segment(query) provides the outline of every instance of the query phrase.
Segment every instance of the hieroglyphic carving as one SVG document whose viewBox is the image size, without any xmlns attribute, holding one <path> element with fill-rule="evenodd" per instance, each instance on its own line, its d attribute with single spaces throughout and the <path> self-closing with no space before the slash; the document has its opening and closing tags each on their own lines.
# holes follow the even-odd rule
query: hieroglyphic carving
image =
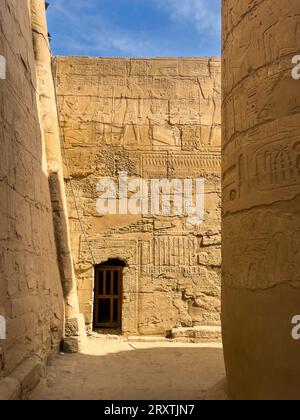
<svg viewBox="0 0 300 420">
<path fill-rule="evenodd" d="M 185 77 L 189 77 L 193 76 L 198 77 L 204 74 L 205 74 L 207 66 L 207 60 L 205 59 L 201 60 L 196 60 L 182 59 L 184 60 L 179 60 L 178 64 L 179 70 L 179 75 Z"/>
<path fill-rule="evenodd" d="M 201 142 L 201 126 L 199 125 L 189 125 L 191 126 L 186 126 L 182 128 L 182 146 L 183 150 L 193 150 L 199 147 L 199 146 Z"/>
<path fill-rule="evenodd" d="M 178 274 L 188 272 L 193 267 L 196 274 L 197 258 L 197 254 L 201 246 L 201 239 L 193 236 L 186 236 L 178 235 L 176 232 L 171 235 L 165 236 L 155 236 L 153 241 L 140 241 L 141 257 L 141 267 L 143 275 L 150 275 L 148 274 L 160 275 L 164 273 L 171 273 Z"/>
<path fill-rule="evenodd" d="M 80 243 L 79 254 L 78 258 L 82 261 L 90 261 L 91 257 L 91 251 L 95 260 L 97 264 L 104 262 L 111 258 L 119 259 L 124 261 L 130 266 L 136 266 L 138 263 L 138 243 L 136 239 L 122 238 L 117 239 L 107 238 L 99 238 L 95 237 L 89 238 L 89 245 L 86 241 L 82 236 Z"/>
<path fill-rule="evenodd" d="M 251 199 L 252 204 L 258 205 L 272 203 L 274 199 L 274 194 L 276 191 L 277 199 L 285 199 L 292 198 L 298 193 L 298 189 L 300 178 L 300 144 L 299 137 L 291 137 L 288 142 L 281 140 L 275 140 L 281 135 L 278 133 L 266 144 L 259 147 L 255 144 L 250 144 L 247 148 L 243 148 L 229 167 L 225 163 L 224 170 L 224 178 L 223 193 L 227 204 L 227 208 L 233 210 L 239 209 L 243 206 L 247 206 Z"/>
<path fill-rule="evenodd" d="M 197 321 L 216 324 L 219 315 L 214 302 L 206 308 L 191 312 L 186 300 L 189 294 L 196 297 L 203 293 L 206 300 L 219 299 L 220 263 L 220 121 L 220 59 L 155 59 L 151 60 L 135 59 L 59 58 L 58 63 L 58 95 L 70 169 L 70 175 L 76 188 L 78 209 L 90 240 L 90 246 L 97 263 L 113 258 L 119 258 L 126 262 L 133 279 L 139 274 L 138 282 L 128 279 L 125 286 L 128 299 L 123 309 L 125 332 L 127 323 L 139 316 L 140 333 L 163 333 L 170 323 L 193 322 L 193 312 Z M 186 225 L 184 216 L 164 217 L 149 215 L 113 215 L 100 217 L 93 206 L 97 198 L 94 188 L 100 177 L 112 177 L 118 184 L 119 171 L 127 171 L 129 178 L 142 176 L 148 182 L 153 178 L 206 178 L 206 224 L 195 227 Z M 78 271 L 79 286 L 83 289 L 93 285 L 93 272 L 90 252 L 83 239 L 79 240 L 79 232 L 76 223 L 76 211 L 70 188 L 68 188 L 72 235 L 76 258 L 76 266 L 90 264 L 89 275 Z M 169 305 L 172 317 L 168 314 L 158 322 L 153 322 L 155 302 L 158 298 Z M 87 322 L 92 326 L 91 303 L 82 292 L 81 305 L 85 311 Z M 85 277 L 89 277 L 89 286 L 85 286 Z M 83 84 L 87 74 L 87 85 Z M 137 299 L 141 303 L 136 307 Z M 87 295 L 92 296 L 92 289 Z"/>
<path fill-rule="evenodd" d="M 159 152 L 155 153 L 144 153 L 142 156 L 142 169 L 144 177 L 149 177 L 157 175 L 163 175 L 167 177 L 171 172 L 172 177 L 186 178 L 214 174 L 219 175 L 221 166 L 220 155 L 217 153 L 198 152 L 197 154 L 193 153 L 174 153 L 168 154 L 167 152 L 163 153 Z"/>
<path fill-rule="evenodd" d="M 265 212 L 260 210 L 253 214 L 248 214 L 236 217 L 236 225 L 242 225 L 247 238 L 241 242 L 240 235 L 240 231 L 233 227 L 229 230 L 232 238 L 232 247 L 230 251 L 224 250 L 226 258 L 231 251 L 232 276 L 226 276 L 226 281 L 228 286 L 236 288 L 261 289 L 266 289 L 285 282 L 295 282 L 299 281 L 299 272 L 300 268 L 299 259 L 299 248 L 300 229 L 295 229 L 297 217 L 284 217 L 274 213 L 270 210 Z"/>
<path fill-rule="evenodd" d="M 167 152 L 160 152 L 156 153 L 146 153 L 142 155 L 142 169 L 143 177 L 163 177 L 167 178 L 168 174 L 168 156 Z"/>
<path fill-rule="evenodd" d="M 299 185 L 300 181 L 300 138 L 292 139 L 291 138 L 288 144 L 282 141 L 278 141 L 258 148 L 250 161 L 250 172 L 249 176 L 251 185 L 256 191 L 265 191 L 276 190 L 287 187 Z"/>
<path fill-rule="evenodd" d="M 170 157 L 170 162 L 173 169 L 174 167 L 173 174 L 179 177 L 187 177 L 192 176 L 196 177 L 205 174 L 212 174 L 210 173 L 219 174 L 221 166 L 220 155 L 216 154 L 208 153 L 200 153 L 195 155 L 195 153 L 190 154 L 186 153 L 185 154 L 181 153 L 182 154 L 172 154 Z"/>
<path fill-rule="evenodd" d="M 300 83 L 292 78 L 292 57 L 300 52 L 300 4 L 298 0 L 281 1 L 223 0 L 223 128 L 223 218 L 222 225 L 223 251 L 222 267 L 223 303 L 223 339 L 230 391 L 237 400 L 296 399 L 299 386 L 300 371 L 297 356 L 297 343 L 291 339 L 291 321 L 300 306 L 299 288 L 300 284 L 299 245 L 300 219 L 299 183 L 300 111 Z M 264 380 L 257 382 L 263 372 Z M 276 375 L 272 374 L 276 365 Z"/>
<path fill-rule="evenodd" d="M 201 124 L 201 113 L 200 104 L 199 100 L 194 99 L 190 100 L 184 99 L 170 99 L 170 120 L 171 124 Z"/>
<path fill-rule="evenodd" d="M 172 147 L 179 148 L 181 147 L 181 144 L 180 131 L 178 127 L 173 127 L 170 125 L 155 125 L 152 127 L 153 143 L 153 148 L 162 150 L 162 149 L 166 148 L 168 149 Z"/>
</svg>

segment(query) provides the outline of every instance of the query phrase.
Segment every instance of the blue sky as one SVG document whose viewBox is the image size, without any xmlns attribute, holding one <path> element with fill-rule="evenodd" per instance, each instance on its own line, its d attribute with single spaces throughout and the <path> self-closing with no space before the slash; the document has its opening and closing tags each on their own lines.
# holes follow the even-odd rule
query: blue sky
<svg viewBox="0 0 300 420">
<path fill-rule="evenodd" d="M 220 55 L 221 36 L 220 31 L 221 9 L 221 0 L 50 0 L 50 6 L 47 12 L 49 31 L 52 37 L 52 50 L 55 55 L 82 55 L 120 57 L 144 57 L 171 56 L 175 57 L 188 56 L 203 56 Z"/>
</svg>

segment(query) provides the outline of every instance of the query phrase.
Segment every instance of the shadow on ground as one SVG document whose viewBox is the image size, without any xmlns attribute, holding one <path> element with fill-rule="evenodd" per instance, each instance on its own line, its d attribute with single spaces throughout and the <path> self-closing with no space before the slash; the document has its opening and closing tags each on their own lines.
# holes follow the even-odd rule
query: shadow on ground
<svg viewBox="0 0 300 420">
<path fill-rule="evenodd" d="M 204 399 L 206 392 L 225 377 L 222 347 L 218 346 L 210 347 L 199 347 L 199 345 L 159 344 L 132 343 L 94 339 L 89 339 L 89 343 L 85 352 L 81 354 L 56 356 L 51 360 L 46 377 L 34 392 L 31 399 L 37 400 L 175 400 Z"/>
</svg>

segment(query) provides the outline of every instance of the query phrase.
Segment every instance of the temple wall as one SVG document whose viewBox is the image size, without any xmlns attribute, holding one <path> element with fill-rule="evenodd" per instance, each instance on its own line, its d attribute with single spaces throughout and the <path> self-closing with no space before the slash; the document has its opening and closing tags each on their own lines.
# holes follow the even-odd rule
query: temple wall
<svg viewBox="0 0 300 420">
<path fill-rule="evenodd" d="M 163 334 L 175 327 L 216 326 L 220 325 L 220 267 L 221 263 L 220 200 L 220 139 L 221 135 L 220 118 L 220 59 L 111 59 L 68 57 L 62 57 L 55 60 L 57 90 L 63 136 L 62 141 L 65 157 L 65 174 L 72 248 L 76 272 L 80 306 L 89 329 L 93 326 L 94 265 L 104 262 L 111 258 L 117 258 L 125 262 L 122 330 L 126 334 Z M 148 181 L 152 179 L 192 179 L 201 177 L 205 178 L 205 223 L 197 226 L 187 225 L 185 216 L 137 215 L 100 215 L 96 210 L 97 194 L 96 185 L 104 177 L 117 181 L 120 171 L 126 171 L 129 179 L 140 178 Z"/>
<path fill-rule="evenodd" d="M 25 0 L 0 0 L 0 54 L 6 59 L 6 80 L 0 80 L 0 248 L 0 315 L 6 318 L 6 340 L 0 340 L 0 377 L 5 376 L 24 360 L 32 356 L 37 356 L 43 361 L 52 350 L 57 350 L 63 335 L 64 313 L 62 290 L 56 250 L 45 150 L 40 122 L 39 101 L 37 94 L 36 68 L 32 34 L 30 2 Z"/>
<path fill-rule="evenodd" d="M 129 335 L 163 335 L 175 328 L 204 327 L 202 331 L 216 333 L 220 324 L 221 273 L 222 277 L 222 327 L 229 394 L 232 399 L 299 399 L 300 380 L 299 343 L 293 336 L 293 319 L 300 313 L 300 81 L 293 77 L 293 57 L 300 54 L 300 0 L 223 0 L 222 148 L 221 143 L 221 62 L 219 58 L 171 59 L 115 59 L 67 57 L 55 58 L 52 63 L 43 0 L 0 0 L 0 373 L 0 399 L 25 397 L 39 380 L 42 365 L 52 351 L 57 351 L 63 337 L 66 351 L 78 351 L 85 342 L 85 325 L 90 332 L 93 326 L 95 274 L 94 267 L 112 258 L 125 262 L 122 303 L 122 333 Z M 181 180 L 204 179 L 204 223 L 196 225 L 187 224 L 187 214 L 100 214 L 96 207 L 100 194 L 97 188 L 99 181 L 110 178 L 118 185 L 119 174 L 125 172 L 129 180 Z M 137 191 L 131 186 L 125 194 L 117 193 L 117 206 Z M 221 257 L 221 206 L 223 219 Z"/>
<path fill-rule="evenodd" d="M 300 312 L 300 193 L 299 189 L 300 177 L 300 82 L 292 78 L 292 58 L 300 53 L 300 4 L 298 0 L 252 1 L 223 0 L 223 137 L 222 146 L 223 162 L 222 166 L 223 178 L 223 283 L 222 316 L 225 358 L 231 397 L 241 399 L 264 399 L 299 398 L 300 373 L 299 354 L 299 342 L 292 339 L 292 318 Z"/>
</svg>

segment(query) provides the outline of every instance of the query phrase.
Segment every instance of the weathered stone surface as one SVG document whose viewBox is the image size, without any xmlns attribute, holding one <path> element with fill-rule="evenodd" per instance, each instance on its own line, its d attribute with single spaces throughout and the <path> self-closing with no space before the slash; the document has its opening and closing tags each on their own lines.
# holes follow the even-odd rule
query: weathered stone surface
<svg viewBox="0 0 300 420">
<path fill-rule="evenodd" d="M 57 89 L 65 155 L 65 177 L 70 219 L 72 250 L 75 262 L 79 300 L 88 328 L 93 328 L 93 314 L 94 264 L 99 264 L 111 258 L 118 258 L 125 262 L 122 331 L 126 334 L 164 334 L 173 327 L 200 325 L 219 325 L 220 299 L 220 76 L 220 60 L 216 58 L 207 59 L 107 59 L 72 57 L 60 57 L 55 62 Z M 183 216 L 166 217 L 147 215 L 99 215 L 96 210 L 97 191 L 96 186 L 101 177 L 109 177 L 117 181 L 119 171 L 126 171 L 130 177 L 179 179 L 204 177 L 206 182 L 205 211 L 205 224 L 198 226 L 187 226 Z M 78 221 L 78 213 L 89 243 L 87 244 Z M 74 192 L 76 199 L 76 210 L 74 200 Z"/>
<path fill-rule="evenodd" d="M 28 399 L 29 396 L 33 389 L 37 386 L 44 371 L 43 364 L 41 360 L 37 357 L 33 357 L 28 359 L 15 369 L 11 374 L 9 378 L 13 380 L 13 379 L 17 381 L 20 385 L 20 398 L 24 400 Z"/>
<path fill-rule="evenodd" d="M 37 84 L 38 103 L 43 142 L 45 146 L 51 204 L 58 263 L 64 297 L 64 307 L 66 323 L 67 327 L 71 320 L 76 319 L 78 325 L 75 335 L 79 348 L 86 339 L 83 318 L 79 313 L 79 307 L 75 276 L 69 235 L 70 231 L 68 223 L 67 206 L 63 173 L 60 138 L 60 132 L 55 88 L 53 79 L 51 57 L 50 44 L 48 38 L 48 33 L 45 10 L 45 4 L 44 0 L 31 0 L 31 14 L 32 32 L 35 61 Z M 83 334 L 82 338 L 79 333 Z"/>
<path fill-rule="evenodd" d="M 299 263 L 300 202 L 299 189 L 300 83 L 292 78 L 292 57 L 299 54 L 300 48 L 299 26 L 300 4 L 298 0 L 244 1 L 223 0 L 223 11 L 224 70 L 223 79 L 223 214 L 223 300 L 222 309 L 224 348 L 231 397 L 242 399 L 299 399 L 300 378 L 299 343 L 291 337 L 292 319 L 299 311 L 300 304 L 299 283 L 300 268 Z"/>
<path fill-rule="evenodd" d="M 7 377 L 1 380 L 0 381 L 0 401 L 11 400 L 27 400 L 29 396 L 33 389 L 37 386 L 40 381 L 40 379 L 44 372 L 43 363 L 38 357 L 32 357 L 27 359 L 19 366 Z"/>
<path fill-rule="evenodd" d="M 0 0 L 0 54 L 6 58 L 6 80 L 0 80 L 0 257 L 0 314 L 6 317 L 7 340 L 0 341 L 0 377 L 6 376 L 32 354 L 38 354 L 43 361 L 48 353 L 58 348 L 63 332 L 63 300 L 59 269 L 58 266 L 46 161 L 39 117 L 39 106 L 37 90 L 35 58 L 32 37 L 30 1 Z"/>
<path fill-rule="evenodd" d="M 80 314 L 73 318 L 66 318 L 65 329 L 65 336 L 63 342 L 63 349 L 65 353 L 75 353 L 83 350 L 87 342 L 87 336 L 85 326 L 85 322 L 83 314 Z"/>
<path fill-rule="evenodd" d="M 171 334 L 172 338 L 176 341 L 203 342 L 214 342 L 212 341 L 221 342 L 221 326 L 202 326 L 201 327 L 187 328 L 176 328 L 172 330 Z"/>
<path fill-rule="evenodd" d="M 17 380 L 13 378 L 5 378 L 0 381 L 0 401 L 6 401 L 17 400 L 21 398 L 21 386 L 18 380 Z"/>
<path fill-rule="evenodd" d="M 32 400 L 102 400 L 106 401 L 117 400 L 131 400 L 138 401 L 146 398 L 150 400 L 168 400 L 178 401 L 178 395 L 181 400 L 202 400 L 208 391 L 225 376 L 223 357 L 220 343 L 202 344 L 191 344 L 165 341 L 157 336 L 157 341 L 144 336 L 142 341 L 133 337 L 130 342 L 122 338 L 110 339 L 102 336 L 102 338 L 90 337 L 84 354 L 57 356 L 52 361 L 47 373 L 47 378 L 41 382 L 31 397 Z M 223 396 L 217 389 L 216 397 Z"/>
</svg>

